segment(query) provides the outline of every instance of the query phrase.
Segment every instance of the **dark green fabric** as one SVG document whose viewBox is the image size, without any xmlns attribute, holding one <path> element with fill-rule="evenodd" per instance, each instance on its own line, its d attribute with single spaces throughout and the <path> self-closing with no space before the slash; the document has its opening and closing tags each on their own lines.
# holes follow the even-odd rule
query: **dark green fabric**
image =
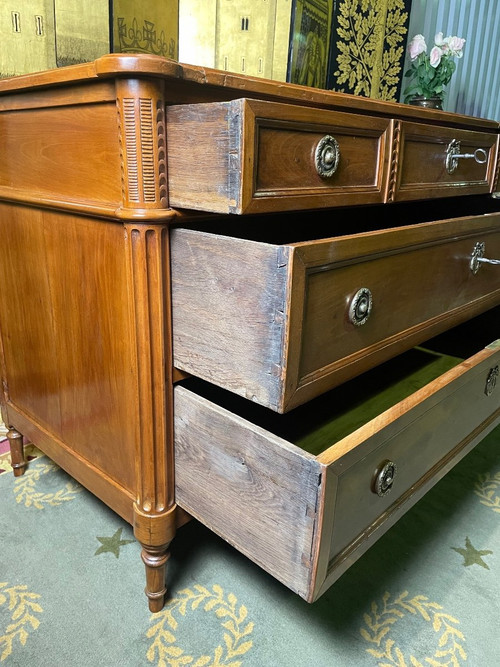
<svg viewBox="0 0 500 667">
<path fill-rule="evenodd" d="M 129 526 L 44 457 L 31 462 L 25 477 L 16 479 L 9 473 L 0 475 L 1 528 L 0 587 L 0 653 L 11 650 L 0 664 L 39 667 L 148 666 L 243 665 L 247 667 L 341 666 L 368 667 L 386 665 L 470 665 L 476 667 L 498 667 L 500 660 L 500 430 L 496 429 L 386 534 L 318 601 L 310 606 L 195 521 L 182 528 L 174 541 L 169 571 L 171 601 L 162 613 L 150 615 L 143 595 L 144 579 L 140 553 Z M 14 634 L 24 628 L 25 635 Z"/>
</svg>

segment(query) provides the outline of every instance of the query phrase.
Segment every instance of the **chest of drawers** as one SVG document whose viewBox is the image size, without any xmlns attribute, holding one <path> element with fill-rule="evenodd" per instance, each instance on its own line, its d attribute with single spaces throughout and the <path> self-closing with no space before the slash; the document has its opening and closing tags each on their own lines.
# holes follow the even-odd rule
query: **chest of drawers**
<svg viewBox="0 0 500 667">
<path fill-rule="evenodd" d="M 0 224 L 2 229 L 0 315 L 3 420 L 8 426 L 15 475 L 25 470 L 21 436 L 29 438 L 75 478 L 133 525 L 146 569 L 146 591 L 152 611 L 163 607 L 168 548 L 177 528 L 194 516 L 307 600 L 313 601 L 396 520 L 500 421 L 499 367 L 500 277 L 500 209 L 498 202 L 498 123 L 186 66 L 151 56 L 108 55 L 92 63 L 0 81 Z"/>
</svg>

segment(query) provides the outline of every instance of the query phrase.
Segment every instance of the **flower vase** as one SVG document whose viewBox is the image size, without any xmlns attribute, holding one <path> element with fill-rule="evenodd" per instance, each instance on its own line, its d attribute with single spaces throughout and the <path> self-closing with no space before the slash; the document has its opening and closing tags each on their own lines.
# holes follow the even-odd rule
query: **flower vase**
<svg viewBox="0 0 500 667">
<path fill-rule="evenodd" d="M 443 100 L 441 96 L 428 97 L 422 96 L 413 96 L 408 102 L 410 105 L 419 106 L 426 108 L 429 108 L 443 110 Z"/>
</svg>

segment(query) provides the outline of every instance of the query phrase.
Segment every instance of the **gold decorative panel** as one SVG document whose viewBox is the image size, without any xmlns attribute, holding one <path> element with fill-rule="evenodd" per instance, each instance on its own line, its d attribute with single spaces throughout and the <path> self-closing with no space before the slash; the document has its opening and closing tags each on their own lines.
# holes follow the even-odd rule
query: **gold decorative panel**
<svg viewBox="0 0 500 667">
<path fill-rule="evenodd" d="M 292 0 L 217 0 L 210 2 L 203 0 L 179 0 L 179 59 L 183 62 L 266 78 L 286 80 Z"/>
<path fill-rule="evenodd" d="M 140 0 L 113 0 L 113 51 L 131 53 L 150 53 L 174 59 L 178 59 L 178 34 L 179 12 L 179 0 Z"/>
<path fill-rule="evenodd" d="M 0 36 L 2 46 L 0 50 L 0 76 L 4 77 L 52 68 L 56 67 L 55 48 L 54 7 L 54 0 L 0 0 Z"/>
<path fill-rule="evenodd" d="M 178 0 L 111 0 L 55 0 L 0 0 L 0 36 L 2 43 L 0 54 L 0 77 L 16 75 L 68 65 L 91 61 L 109 52 L 147 52 L 178 59 Z"/>
<path fill-rule="evenodd" d="M 330 71 L 327 87 L 337 91 L 392 101 L 398 101 L 402 78 L 411 4 L 411 0 L 341 0 L 337 0 L 333 22 L 330 59 Z"/>
</svg>

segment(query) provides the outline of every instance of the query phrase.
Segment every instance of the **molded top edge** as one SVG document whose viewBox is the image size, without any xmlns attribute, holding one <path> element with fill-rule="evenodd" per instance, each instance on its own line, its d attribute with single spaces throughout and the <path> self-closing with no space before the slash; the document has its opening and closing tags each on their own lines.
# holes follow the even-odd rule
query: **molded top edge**
<svg viewBox="0 0 500 667">
<path fill-rule="evenodd" d="M 0 95 L 18 92 L 26 92 L 30 88 L 49 87 L 81 83 L 95 79 L 115 78 L 160 77 L 180 85 L 202 85 L 227 89 L 229 99 L 237 96 L 259 97 L 293 103 L 347 110 L 353 112 L 374 114 L 412 120 L 472 127 L 490 131 L 499 131 L 500 122 L 432 109 L 423 109 L 394 102 L 384 101 L 295 84 L 249 76 L 220 70 L 182 63 L 150 54 L 129 54 L 109 53 L 92 62 L 11 77 L 0 80 Z"/>
</svg>

